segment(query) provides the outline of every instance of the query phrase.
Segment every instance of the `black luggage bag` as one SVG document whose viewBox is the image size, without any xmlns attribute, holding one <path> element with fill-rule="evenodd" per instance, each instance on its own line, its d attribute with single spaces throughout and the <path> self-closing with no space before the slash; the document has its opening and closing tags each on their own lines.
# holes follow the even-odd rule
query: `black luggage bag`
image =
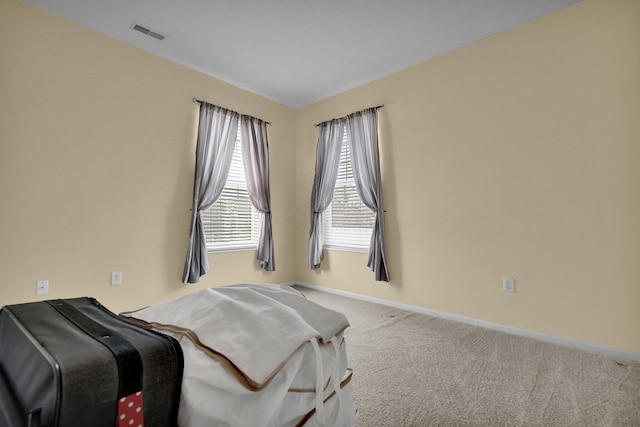
<svg viewBox="0 0 640 427">
<path fill-rule="evenodd" d="M 176 426 L 183 368 L 183 355 L 179 343 L 173 338 L 142 327 L 115 315 L 92 298 L 77 298 L 4 306 L 0 312 L 0 426 L 52 427 L 145 425 L 149 427 Z"/>
</svg>

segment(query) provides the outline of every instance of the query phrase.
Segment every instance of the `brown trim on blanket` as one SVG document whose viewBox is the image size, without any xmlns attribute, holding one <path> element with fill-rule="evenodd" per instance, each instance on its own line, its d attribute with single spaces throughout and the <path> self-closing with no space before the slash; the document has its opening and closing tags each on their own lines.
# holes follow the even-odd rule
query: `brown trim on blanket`
<svg viewBox="0 0 640 427">
<path fill-rule="evenodd" d="M 315 388 L 290 388 L 286 391 L 293 393 L 306 393 L 315 392 Z M 332 376 L 329 376 L 329 377 L 323 388 L 323 392 L 326 391 L 330 384 Z"/>
<path fill-rule="evenodd" d="M 133 317 L 133 313 L 121 313 L 120 315 L 143 326 L 172 334 L 177 338 L 181 337 L 185 337 L 192 341 L 194 345 L 206 354 L 222 363 L 236 378 L 243 386 L 252 391 L 257 391 L 262 389 L 267 386 L 276 375 L 296 353 L 308 343 L 308 340 L 301 344 L 270 373 L 263 382 L 258 382 L 254 380 L 245 373 L 223 354 L 211 348 L 202 342 L 195 331 L 170 324 L 165 324 L 154 322 L 150 322 L 137 318 Z M 326 346 L 321 337 L 317 337 L 319 343 Z M 337 336 L 349 326 L 348 325 L 335 335 Z"/>
<path fill-rule="evenodd" d="M 315 392 L 315 388 L 293 388 L 293 387 L 288 389 L 288 392 L 297 393 L 302 393 Z M 325 391 L 329 386 L 331 380 L 331 376 L 329 376 L 329 377 L 324 387 L 323 386 L 323 391 Z M 344 335 L 339 345 L 342 346 L 345 342 L 345 340 Z"/>
<path fill-rule="evenodd" d="M 301 427 L 316 413 L 316 407 L 306 414 L 296 423 L 295 427 Z M 340 384 L 340 389 L 344 388 L 347 384 L 351 382 L 353 372 L 348 368 L 348 373 L 345 377 Z M 336 394 L 334 390 L 328 397 L 323 400 L 324 404 Z"/>
</svg>

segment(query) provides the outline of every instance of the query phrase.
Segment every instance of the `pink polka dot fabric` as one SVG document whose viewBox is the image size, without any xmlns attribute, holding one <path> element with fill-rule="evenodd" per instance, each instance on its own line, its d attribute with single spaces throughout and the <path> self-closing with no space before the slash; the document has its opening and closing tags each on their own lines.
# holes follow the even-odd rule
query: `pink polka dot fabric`
<svg viewBox="0 0 640 427">
<path fill-rule="evenodd" d="M 120 399 L 118 403 L 118 427 L 144 427 L 143 404 L 143 395 L 142 390 L 138 392 Z"/>
</svg>

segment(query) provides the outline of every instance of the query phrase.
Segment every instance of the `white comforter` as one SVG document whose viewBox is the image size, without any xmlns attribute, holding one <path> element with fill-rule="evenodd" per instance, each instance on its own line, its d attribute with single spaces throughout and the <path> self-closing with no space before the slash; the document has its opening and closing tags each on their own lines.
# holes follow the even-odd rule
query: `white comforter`
<svg viewBox="0 0 640 427">
<path fill-rule="evenodd" d="M 301 425 L 308 418 L 306 425 L 354 426 L 355 414 L 350 379 L 346 366 L 346 351 L 342 334 L 349 325 L 345 316 L 309 301 L 295 290 L 267 285 L 237 285 L 206 289 L 170 302 L 149 307 L 126 315 L 145 322 L 155 329 L 171 334 L 181 342 L 185 358 L 185 363 L 179 418 L 180 426 L 272 426 Z"/>
</svg>

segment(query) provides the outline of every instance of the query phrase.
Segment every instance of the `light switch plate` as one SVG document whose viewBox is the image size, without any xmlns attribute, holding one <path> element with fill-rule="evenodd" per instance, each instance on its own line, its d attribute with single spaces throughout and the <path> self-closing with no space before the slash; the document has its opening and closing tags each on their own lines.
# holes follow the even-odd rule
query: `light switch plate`
<svg viewBox="0 0 640 427">
<path fill-rule="evenodd" d="M 44 295 L 49 293 L 49 284 L 48 280 L 40 280 L 36 282 L 36 295 Z"/>
</svg>

